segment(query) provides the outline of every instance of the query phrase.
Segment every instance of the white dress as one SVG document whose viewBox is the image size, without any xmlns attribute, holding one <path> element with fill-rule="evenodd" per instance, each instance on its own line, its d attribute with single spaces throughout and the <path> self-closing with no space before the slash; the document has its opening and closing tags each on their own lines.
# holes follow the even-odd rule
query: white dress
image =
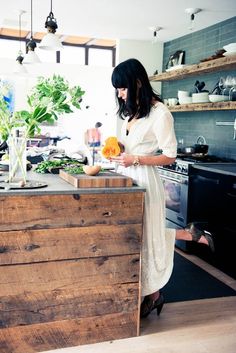
<svg viewBox="0 0 236 353">
<path fill-rule="evenodd" d="M 153 293 L 163 287 L 168 281 L 172 272 L 173 266 L 175 235 L 175 230 L 171 229 L 166 229 L 165 222 L 165 198 L 163 184 L 159 176 L 157 168 L 153 166 L 142 165 L 137 167 L 133 166 L 126 168 L 119 166 L 117 170 L 118 172 L 131 177 L 138 185 L 146 188 L 144 210 L 144 221 L 141 264 L 141 280 L 142 296 Z M 126 131 L 128 116 L 124 121 L 121 132 L 121 141 L 125 148 L 125 153 L 135 155 L 145 156 L 155 155 L 160 148 L 163 154 L 169 157 L 175 157 L 177 146 L 174 128 L 173 118 L 167 107 L 161 103 L 157 103 L 152 109 L 148 117 L 139 119 L 132 125 L 127 136 Z"/>
</svg>

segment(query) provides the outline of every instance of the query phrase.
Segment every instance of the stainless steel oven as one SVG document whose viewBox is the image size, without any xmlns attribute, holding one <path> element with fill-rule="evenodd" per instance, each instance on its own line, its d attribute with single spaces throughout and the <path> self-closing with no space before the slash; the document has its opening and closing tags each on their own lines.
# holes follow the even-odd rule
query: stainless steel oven
<svg viewBox="0 0 236 353">
<path fill-rule="evenodd" d="M 164 186 L 166 201 L 166 219 L 170 222 L 175 224 L 177 226 L 174 228 L 182 227 L 186 226 L 187 222 L 188 193 L 188 189 L 189 179 L 188 175 L 181 174 L 172 170 L 167 170 L 163 168 L 158 168 L 159 174 L 163 182 Z"/>
</svg>

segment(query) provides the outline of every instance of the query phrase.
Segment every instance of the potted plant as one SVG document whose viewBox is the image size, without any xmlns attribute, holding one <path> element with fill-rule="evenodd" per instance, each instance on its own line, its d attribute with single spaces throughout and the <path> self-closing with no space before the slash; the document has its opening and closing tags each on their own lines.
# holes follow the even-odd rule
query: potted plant
<svg viewBox="0 0 236 353">
<path fill-rule="evenodd" d="M 81 109 L 80 103 L 85 92 L 78 86 L 70 87 L 68 82 L 64 77 L 54 74 L 52 77 L 48 78 L 39 77 L 37 83 L 32 89 L 27 97 L 27 101 L 29 108 L 28 110 L 21 110 L 12 113 L 9 107 L 9 103 L 6 98 L 4 90 L 4 85 L 0 86 L 0 139 L 8 142 L 9 148 L 9 182 L 12 182 L 19 172 L 22 176 L 23 185 L 26 183 L 26 170 L 24 160 L 25 159 L 26 143 L 27 138 L 31 138 L 40 133 L 41 129 L 40 127 L 42 123 L 54 124 L 60 115 L 65 114 L 72 113 L 74 108 Z"/>
</svg>

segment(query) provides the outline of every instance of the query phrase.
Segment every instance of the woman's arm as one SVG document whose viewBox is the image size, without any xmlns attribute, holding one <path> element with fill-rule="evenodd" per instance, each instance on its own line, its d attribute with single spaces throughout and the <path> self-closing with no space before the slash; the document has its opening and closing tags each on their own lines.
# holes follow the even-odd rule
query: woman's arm
<svg viewBox="0 0 236 353">
<path fill-rule="evenodd" d="M 152 156 L 131 155 L 126 153 L 122 153 L 119 156 L 111 158 L 112 161 L 117 163 L 125 167 L 129 167 L 133 165 L 137 165 L 136 166 L 140 165 L 159 166 L 172 164 L 175 160 L 177 158 L 173 157 L 173 158 L 167 156 L 163 154 Z"/>
</svg>

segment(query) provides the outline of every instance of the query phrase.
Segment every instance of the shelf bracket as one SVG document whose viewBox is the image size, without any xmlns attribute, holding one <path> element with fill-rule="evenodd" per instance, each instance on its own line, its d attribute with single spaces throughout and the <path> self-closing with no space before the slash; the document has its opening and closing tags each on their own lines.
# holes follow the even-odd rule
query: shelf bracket
<svg viewBox="0 0 236 353">
<path fill-rule="evenodd" d="M 236 140 L 236 117 L 235 120 L 231 122 L 232 121 L 228 122 L 230 121 L 216 121 L 216 126 L 233 126 L 234 128 L 234 132 L 233 139 Z"/>
</svg>

